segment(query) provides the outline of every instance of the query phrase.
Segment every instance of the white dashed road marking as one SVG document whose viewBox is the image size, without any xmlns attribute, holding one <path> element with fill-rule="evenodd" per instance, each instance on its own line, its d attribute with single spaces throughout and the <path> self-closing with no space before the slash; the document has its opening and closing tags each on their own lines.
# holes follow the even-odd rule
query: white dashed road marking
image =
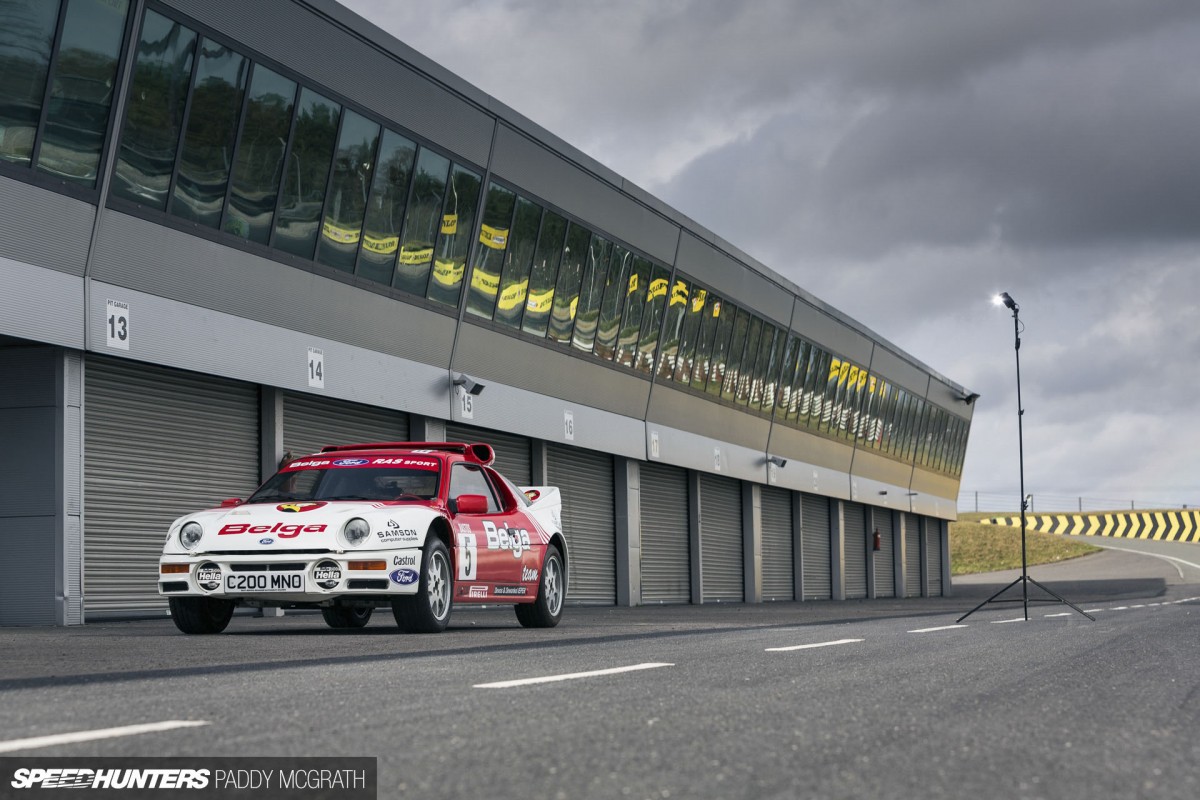
<svg viewBox="0 0 1200 800">
<path fill-rule="evenodd" d="M 508 688 L 531 685 L 610 675 L 666 667 L 675 666 L 671 663 L 644 663 L 635 665 L 592 671 L 496 682 L 475 685 L 474 688 Z"/>
<path fill-rule="evenodd" d="M 911 630 L 908 633 L 927 633 L 969 627 L 966 625 L 960 624 L 951 625 Z"/>
<path fill-rule="evenodd" d="M 840 640 L 817 643 L 780 647 L 766 648 L 766 652 L 784 652 L 826 647 L 852 643 L 864 642 L 864 639 L 844 639 Z"/>
<path fill-rule="evenodd" d="M 0 741 L 0 753 L 47 747 L 157 732 L 193 727 L 209 725 L 209 721 L 193 721 L 170 720 L 166 721 L 87 731 L 82 731 L 16 740 Z"/>
<path fill-rule="evenodd" d="M 1002 624 L 1014 622 L 1021 622 L 1026 621 L 1023 617 L 1021 618 L 1015 618 L 999 620 L 995 620 L 991 621 L 991 624 Z"/>
</svg>

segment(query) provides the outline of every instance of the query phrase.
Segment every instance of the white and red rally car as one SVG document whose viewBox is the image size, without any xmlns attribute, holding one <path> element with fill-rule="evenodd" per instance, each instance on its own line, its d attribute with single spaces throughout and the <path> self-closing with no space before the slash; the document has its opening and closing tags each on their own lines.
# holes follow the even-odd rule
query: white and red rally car
<svg viewBox="0 0 1200 800">
<path fill-rule="evenodd" d="M 519 622 L 526 627 L 553 627 L 560 620 L 567 589 L 567 550 L 561 524 L 561 499 L 557 487 L 516 487 L 491 467 L 495 454 L 487 444 L 439 443 L 377 443 L 325 447 L 322 452 L 290 461 L 246 500 L 226 500 L 220 507 L 183 516 L 172 524 L 160 560 L 159 593 L 168 597 L 173 621 L 185 633 L 219 633 L 228 625 L 235 607 L 319 608 L 327 625 L 339 629 L 365 626 L 375 608 L 389 605 L 400 629 L 413 632 L 441 632 L 455 603 L 514 603 Z"/>
</svg>

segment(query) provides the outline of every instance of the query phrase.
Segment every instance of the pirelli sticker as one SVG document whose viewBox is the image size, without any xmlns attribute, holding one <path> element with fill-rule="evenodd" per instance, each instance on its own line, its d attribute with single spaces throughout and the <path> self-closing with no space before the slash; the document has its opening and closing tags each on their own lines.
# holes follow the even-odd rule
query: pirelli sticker
<svg viewBox="0 0 1200 800">
<path fill-rule="evenodd" d="M 481 226 L 480 242 L 489 248 L 502 251 L 506 249 L 509 237 L 509 233 L 508 229 L 498 229 L 485 224 Z"/>
</svg>

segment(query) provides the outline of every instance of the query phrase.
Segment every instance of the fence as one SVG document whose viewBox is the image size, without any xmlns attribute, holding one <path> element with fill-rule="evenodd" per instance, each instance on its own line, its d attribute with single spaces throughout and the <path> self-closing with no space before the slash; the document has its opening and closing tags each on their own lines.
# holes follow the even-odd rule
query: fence
<svg viewBox="0 0 1200 800">
<path fill-rule="evenodd" d="M 1200 500 L 1168 499 L 1164 494 L 1144 493 L 1141 498 L 1090 497 L 1055 494 L 1030 493 L 1027 512 L 1069 512 L 1100 511 L 1180 509 L 1184 510 L 1200 508 Z M 980 491 L 964 491 L 959 494 L 957 506 L 958 513 L 1019 513 L 1019 491 L 1014 489 L 1010 492 Z"/>
</svg>

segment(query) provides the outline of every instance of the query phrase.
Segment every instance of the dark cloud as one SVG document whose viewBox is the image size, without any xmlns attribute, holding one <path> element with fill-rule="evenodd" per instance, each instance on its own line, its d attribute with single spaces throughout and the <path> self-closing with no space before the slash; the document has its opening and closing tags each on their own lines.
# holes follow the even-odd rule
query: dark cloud
<svg viewBox="0 0 1200 800">
<path fill-rule="evenodd" d="M 725 0 L 565 3 L 536 0 L 476 0 L 472 2 L 349 0 L 348 6 L 650 191 L 950 378 L 980 393 L 962 488 L 1016 494 L 1016 403 L 1011 315 L 987 302 L 996 291 L 1009 290 L 1021 303 L 1027 482 L 1034 491 L 1200 501 L 1200 431 L 1193 405 L 1200 392 L 1200 340 L 1193 310 L 1200 293 L 1200 160 L 1194 155 L 1200 112 L 1200 7 L 1192 0 L 1018 0 L 979 4 L 945 0 L 729 3 Z"/>
</svg>

